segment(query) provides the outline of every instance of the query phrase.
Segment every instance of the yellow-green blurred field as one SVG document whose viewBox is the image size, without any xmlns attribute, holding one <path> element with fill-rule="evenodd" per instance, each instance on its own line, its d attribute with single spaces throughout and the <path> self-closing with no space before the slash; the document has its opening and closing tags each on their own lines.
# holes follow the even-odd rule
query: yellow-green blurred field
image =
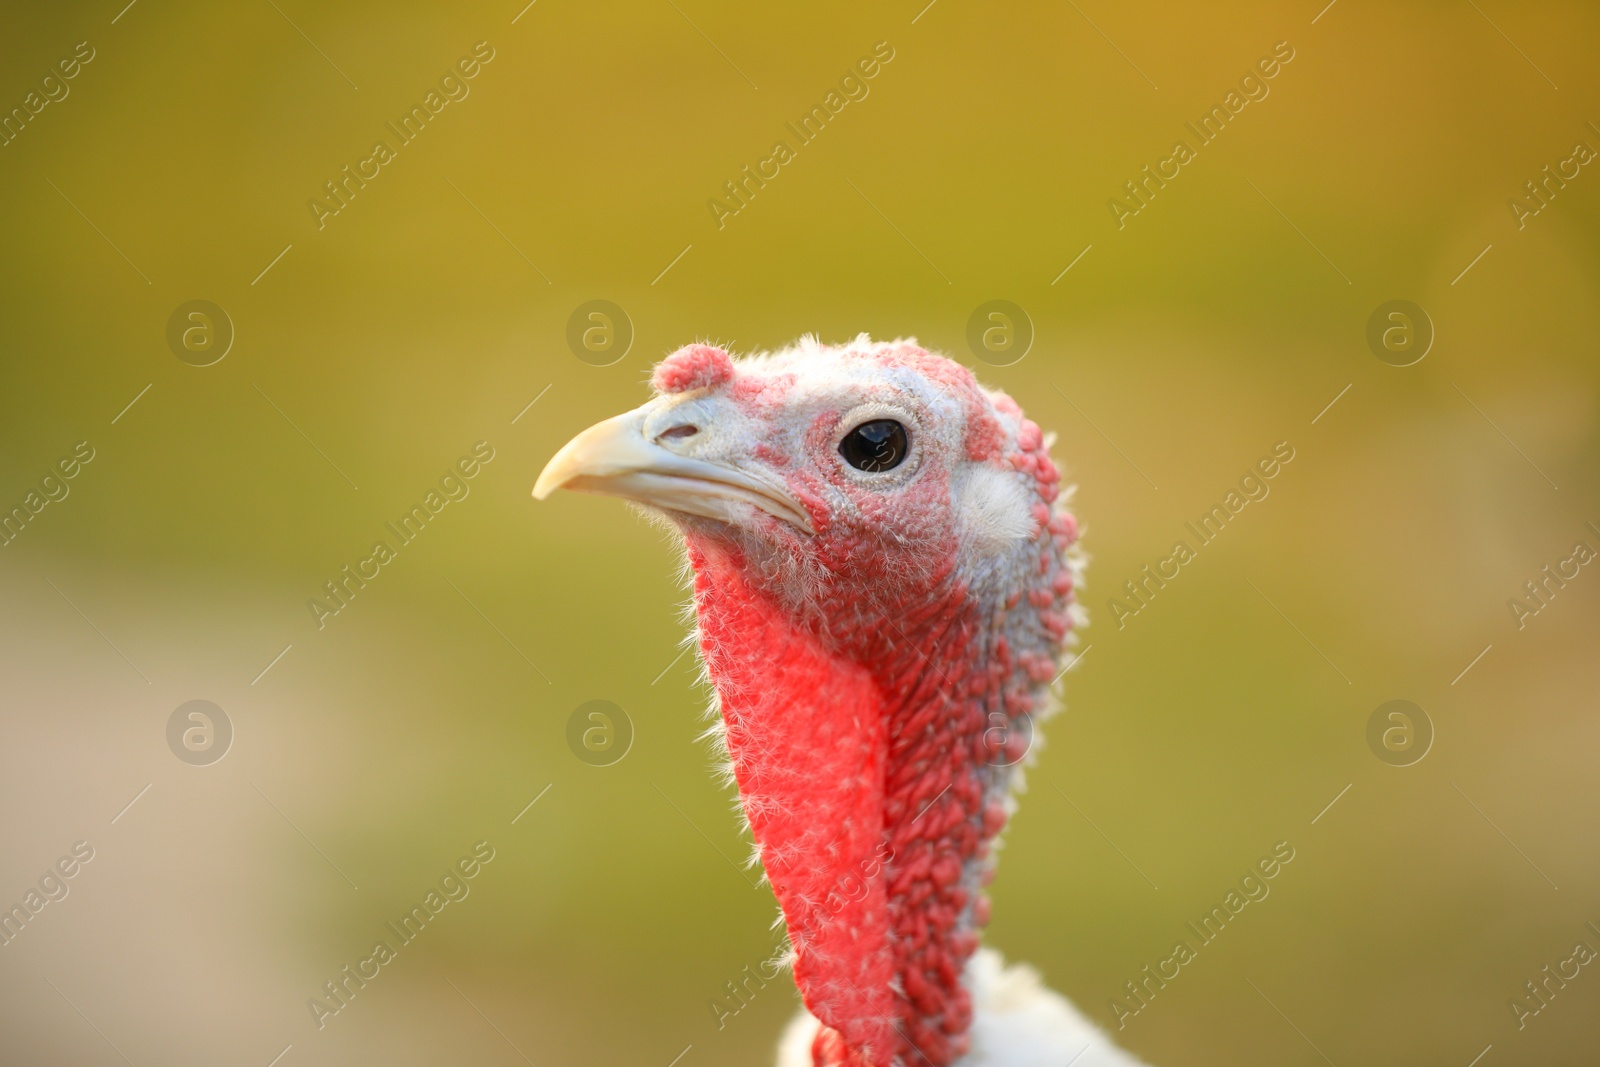
<svg viewBox="0 0 1600 1067">
<path fill-rule="evenodd" d="M 1583 565 L 1530 617 L 1507 604 L 1600 533 L 1600 170 L 1573 160 L 1578 142 L 1600 150 L 1600 11 L 1577 3 L 1104 4 L 759 5 L 667 0 L 630 4 L 313 5 L 294 0 L 211 5 L 12 5 L 0 37 L 0 110 L 24 109 L 0 151 L 0 508 L 30 510 L 1 552 L 0 906 L 20 901 L 79 840 L 94 854 L 0 953 L 0 1062 L 310 1064 L 764 1065 L 796 999 L 784 977 L 719 1026 L 709 1003 L 772 948 L 773 899 L 739 869 L 749 851 L 700 735 L 705 702 L 683 636 L 676 546 L 615 501 L 569 494 L 536 506 L 528 492 L 544 460 L 580 427 L 643 401 L 651 361 L 695 338 L 756 352 L 795 337 L 911 336 L 965 361 L 1056 434 L 1089 551 L 1090 628 L 1005 845 L 990 940 L 1110 1025 L 1110 1002 L 1281 840 L 1296 859 L 1117 1036 L 1154 1064 L 1593 1064 L 1600 1056 L 1600 969 L 1586 965 L 1520 1028 L 1509 1002 L 1584 942 L 1600 950 L 1600 567 Z M 480 840 L 495 850 L 469 888 L 319 1030 L 307 1005 Z M 1281 440 L 1295 459 L 1121 629 L 1108 603 Z M 495 458 L 321 630 L 307 606 L 480 441 Z M 1294 58 L 1131 218 L 1108 207 L 1282 41 Z M 591 767 L 567 747 L 568 716 L 589 699 L 613 700 L 634 724 L 625 759 Z M 1368 348 L 1368 316 L 1397 298 L 1425 308 L 1435 337 L 1420 363 L 1391 367 Z M 995 298 L 1021 306 L 1035 334 L 1025 359 L 991 367 L 967 346 L 968 317 Z M 1367 746 L 1373 710 L 1398 697 L 1424 709 L 1435 737 L 1420 763 L 1389 766 Z M 224 760 L 189 766 L 168 749 L 168 718 L 195 698 L 223 708 L 235 732 Z M 168 318 L 193 299 L 222 307 L 236 335 L 221 361 L 194 367 L 168 346 Z M 632 347 L 607 367 L 568 349 L 568 316 L 597 298 L 626 310 Z M 892 55 L 809 144 L 787 132 L 883 41 Z M 796 150 L 736 214 L 707 207 L 782 138 Z M 307 206 L 383 140 L 395 151 L 334 215 Z M 451 73 L 462 86 L 409 144 L 386 130 Z M 33 515 L 28 494 L 85 440 L 95 456 Z"/>
</svg>

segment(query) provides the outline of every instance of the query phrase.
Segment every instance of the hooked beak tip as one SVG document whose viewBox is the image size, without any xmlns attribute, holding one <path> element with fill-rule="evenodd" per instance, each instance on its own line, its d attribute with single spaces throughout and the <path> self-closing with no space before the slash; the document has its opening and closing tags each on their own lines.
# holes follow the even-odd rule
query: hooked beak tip
<svg viewBox="0 0 1600 1067">
<path fill-rule="evenodd" d="M 557 489 L 561 487 L 562 481 L 557 474 L 552 473 L 552 464 L 547 464 L 537 479 L 532 490 L 532 497 L 536 500 L 543 500 L 547 498 Z"/>
<path fill-rule="evenodd" d="M 654 451 L 643 439 L 644 412 L 636 410 L 603 421 L 587 428 L 566 443 L 548 462 L 537 479 L 531 495 L 537 500 L 545 499 L 558 489 L 569 486 L 581 478 L 602 479 L 650 467 Z"/>
</svg>

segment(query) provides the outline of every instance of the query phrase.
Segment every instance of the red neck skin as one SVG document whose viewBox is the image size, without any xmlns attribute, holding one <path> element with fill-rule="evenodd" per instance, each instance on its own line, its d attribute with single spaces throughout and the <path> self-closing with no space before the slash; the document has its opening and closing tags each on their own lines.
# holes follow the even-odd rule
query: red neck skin
<svg viewBox="0 0 1600 1067">
<path fill-rule="evenodd" d="M 972 1008 L 961 979 L 989 907 L 978 891 L 988 867 L 988 843 L 1004 824 L 1008 769 L 990 746 L 997 715 L 1014 716 L 1032 709 L 1032 697 L 1010 686 L 1016 668 L 999 628 L 949 575 L 910 612 L 849 637 L 850 653 L 840 652 L 840 638 L 780 605 L 750 580 L 740 551 L 725 541 L 689 536 L 702 648 L 716 690 L 741 802 L 789 931 L 796 981 L 807 1009 L 823 1023 L 812 1048 L 816 1067 L 944 1067 L 966 1051 Z"/>
</svg>

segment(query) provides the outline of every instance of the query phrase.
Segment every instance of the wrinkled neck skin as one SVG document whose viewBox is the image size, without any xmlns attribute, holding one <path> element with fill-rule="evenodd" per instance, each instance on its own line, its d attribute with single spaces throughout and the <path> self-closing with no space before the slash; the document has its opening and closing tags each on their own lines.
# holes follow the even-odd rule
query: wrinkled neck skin
<svg viewBox="0 0 1600 1067">
<path fill-rule="evenodd" d="M 1017 721 L 1042 702 L 1063 633 L 1045 633 L 1026 602 L 974 592 L 937 553 L 899 604 L 879 585 L 809 575 L 804 601 L 779 604 L 773 591 L 797 585 L 773 580 L 775 571 L 798 563 L 761 552 L 750 540 L 685 529 L 703 654 L 715 689 L 741 803 L 789 931 L 795 977 L 806 1006 L 823 1023 L 812 1048 L 816 1067 L 944 1067 L 966 1051 L 972 1008 L 961 978 L 989 909 L 980 891 L 990 874 L 990 842 L 1005 823 L 1011 772 L 1026 745 L 1028 724 Z M 1056 554 L 1048 528 L 1026 558 L 1042 575 Z"/>
</svg>

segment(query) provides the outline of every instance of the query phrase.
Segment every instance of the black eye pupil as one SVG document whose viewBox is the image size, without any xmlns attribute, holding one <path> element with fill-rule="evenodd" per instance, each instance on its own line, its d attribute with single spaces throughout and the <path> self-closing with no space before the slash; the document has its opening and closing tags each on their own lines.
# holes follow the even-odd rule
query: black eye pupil
<svg viewBox="0 0 1600 1067">
<path fill-rule="evenodd" d="M 909 441 L 905 428 L 898 422 L 886 419 L 868 421 L 849 432 L 840 443 L 840 453 L 853 468 L 868 472 L 883 472 L 898 466 L 905 458 L 909 449 Z"/>
</svg>

